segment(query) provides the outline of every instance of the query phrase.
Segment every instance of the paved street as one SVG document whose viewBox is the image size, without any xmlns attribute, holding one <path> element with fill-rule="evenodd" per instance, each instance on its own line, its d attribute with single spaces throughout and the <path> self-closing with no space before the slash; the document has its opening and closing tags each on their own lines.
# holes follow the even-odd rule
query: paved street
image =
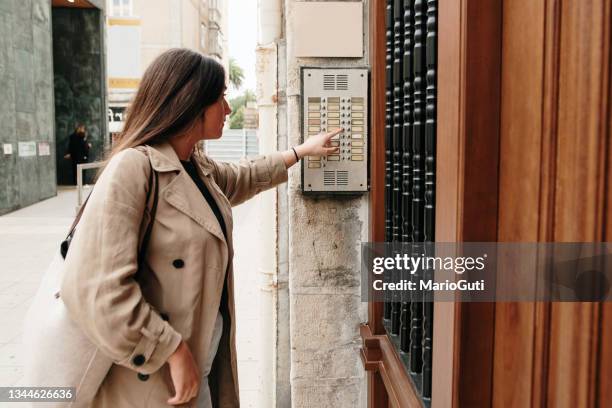
<svg viewBox="0 0 612 408">
<path fill-rule="evenodd" d="M 23 318 L 45 269 L 50 262 L 74 217 L 76 201 L 76 188 L 63 188 L 58 191 L 58 196 L 0 217 L 0 386 L 16 385 L 22 377 L 22 353 L 27 352 L 21 349 L 21 335 Z M 249 255 L 257 253 L 256 224 L 257 198 L 234 208 L 234 242 L 236 249 L 235 264 L 236 278 L 238 363 L 240 376 L 241 397 L 244 407 L 256 407 L 259 384 L 259 337 L 257 272 Z"/>
</svg>

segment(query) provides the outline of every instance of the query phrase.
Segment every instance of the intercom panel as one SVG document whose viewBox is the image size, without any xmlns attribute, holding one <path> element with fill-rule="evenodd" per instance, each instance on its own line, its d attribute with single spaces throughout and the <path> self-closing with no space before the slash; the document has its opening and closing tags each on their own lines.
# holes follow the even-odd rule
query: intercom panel
<svg viewBox="0 0 612 408">
<path fill-rule="evenodd" d="M 329 132 L 341 127 L 342 132 L 331 140 L 332 145 L 340 148 L 337 154 L 325 156 L 306 156 L 302 162 L 302 192 L 307 193 L 316 193 L 337 194 L 368 192 L 368 70 L 363 68 L 302 68 L 302 132 L 304 140 L 321 132 Z"/>
</svg>

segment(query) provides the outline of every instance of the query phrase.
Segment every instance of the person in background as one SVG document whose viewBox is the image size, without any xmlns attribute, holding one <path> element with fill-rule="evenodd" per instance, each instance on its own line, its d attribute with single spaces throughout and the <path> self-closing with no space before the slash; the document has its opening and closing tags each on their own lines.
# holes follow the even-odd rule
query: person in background
<svg viewBox="0 0 612 408">
<path fill-rule="evenodd" d="M 77 164 L 85 163 L 88 161 L 89 151 L 91 147 L 91 144 L 87 142 L 87 134 L 85 125 L 81 124 L 78 124 L 73 132 L 69 137 L 68 147 L 64 158 L 71 160 L 71 168 L 72 170 L 71 177 L 72 184 L 76 185 L 77 181 Z"/>
</svg>

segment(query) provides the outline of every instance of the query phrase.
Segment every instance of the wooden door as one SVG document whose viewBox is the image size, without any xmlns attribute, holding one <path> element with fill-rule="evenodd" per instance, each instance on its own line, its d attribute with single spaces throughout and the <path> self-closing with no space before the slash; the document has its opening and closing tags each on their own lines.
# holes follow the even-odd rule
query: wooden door
<svg viewBox="0 0 612 408">
<path fill-rule="evenodd" d="M 612 212 L 610 208 L 610 75 L 611 1 L 504 0 L 440 2 L 438 176 L 437 239 L 478 240 L 494 237 L 498 241 L 609 241 Z M 436 305 L 435 341 L 433 406 L 500 407 L 604 407 L 610 400 L 610 335 L 612 322 L 609 303 L 522 303 L 479 305 Z M 473 204 L 474 196 L 480 198 L 480 204 Z"/>
<path fill-rule="evenodd" d="M 437 4 L 437 113 L 435 237 L 438 241 L 612 241 L 612 174 L 610 50 L 612 9 L 611 0 L 438 0 Z M 434 306 L 432 391 L 430 403 L 434 407 L 605 407 L 612 399 L 612 308 L 609 303 L 531 303 L 466 304 L 438 303 Z M 387 3 L 373 0 L 370 5 L 372 76 L 372 146 L 371 241 L 389 240 L 389 215 L 385 216 L 385 175 L 394 173 L 385 170 L 385 138 L 385 126 L 390 126 L 393 135 L 394 116 L 388 112 L 389 85 L 383 81 L 389 42 Z M 422 394 L 404 367 L 384 324 L 384 304 L 370 304 L 370 324 L 364 327 L 364 360 L 370 369 L 369 394 L 371 407 L 423 405 Z"/>
<path fill-rule="evenodd" d="M 611 240 L 609 225 L 612 220 L 610 205 L 610 126 L 610 0 L 567 1 L 550 0 L 546 1 L 505 1 L 503 7 L 501 94 L 498 241 L 598 242 Z M 602 358 L 610 359 L 603 329 L 610 326 L 609 315 L 601 315 L 609 306 L 599 303 L 498 303 L 495 312 L 495 354 L 493 360 L 492 406 L 512 406 L 588 407 L 609 406 L 609 369 L 601 364 Z"/>
</svg>

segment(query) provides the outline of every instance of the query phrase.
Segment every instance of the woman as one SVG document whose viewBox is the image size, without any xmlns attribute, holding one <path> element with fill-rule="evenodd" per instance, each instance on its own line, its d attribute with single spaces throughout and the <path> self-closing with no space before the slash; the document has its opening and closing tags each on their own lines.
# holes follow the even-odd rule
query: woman
<svg viewBox="0 0 612 408">
<path fill-rule="evenodd" d="M 78 124 L 71 135 L 70 133 L 68 147 L 66 153 L 65 158 L 71 160 L 71 171 L 72 183 L 76 185 L 77 183 L 77 165 L 87 162 L 91 145 L 87 141 L 87 136 L 86 127 L 82 124 Z"/>
<path fill-rule="evenodd" d="M 145 72 L 126 121 L 124 131 L 97 183 L 88 202 L 65 260 L 65 272 L 60 294 L 70 315 L 99 349 L 115 361 L 96 395 L 93 407 L 159 407 L 171 405 L 206 407 L 239 407 L 236 364 L 232 258 L 232 224 L 231 207 L 287 180 L 287 169 L 305 155 L 325 155 L 338 151 L 328 143 L 338 131 L 309 138 L 307 142 L 294 148 L 234 164 L 216 162 L 194 149 L 198 141 L 220 137 L 229 106 L 225 98 L 225 71 L 216 61 L 186 49 L 175 49 L 166 52 L 156 59 Z M 143 219 L 150 168 L 158 175 L 159 199 L 144 268 L 135 279 L 139 241 L 148 220 Z"/>
</svg>

